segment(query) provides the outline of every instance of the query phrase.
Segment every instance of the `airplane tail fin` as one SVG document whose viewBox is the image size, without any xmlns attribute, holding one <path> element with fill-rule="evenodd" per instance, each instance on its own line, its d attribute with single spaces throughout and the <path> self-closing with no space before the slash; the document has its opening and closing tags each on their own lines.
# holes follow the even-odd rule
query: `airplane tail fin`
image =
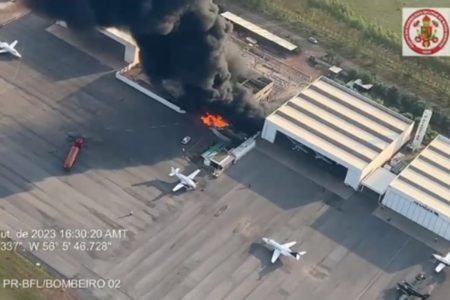
<svg viewBox="0 0 450 300">
<path fill-rule="evenodd" d="M 294 257 L 295 257 L 296 260 L 300 260 L 300 258 L 308 252 L 305 251 L 301 251 L 303 252 L 290 252 L 290 254 Z"/>
<path fill-rule="evenodd" d="M 179 168 L 177 168 L 171 167 L 171 173 L 170 171 L 169 176 L 171 176 L 171 177 L 175 175 L 179 172 Z"/>
</svg>

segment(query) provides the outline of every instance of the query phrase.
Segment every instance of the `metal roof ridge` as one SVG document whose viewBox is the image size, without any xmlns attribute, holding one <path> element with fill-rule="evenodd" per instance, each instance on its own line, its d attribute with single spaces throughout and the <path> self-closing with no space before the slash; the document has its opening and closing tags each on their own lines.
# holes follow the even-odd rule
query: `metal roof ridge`
<svg viewBox="0 0 450 300">
<path fill-rule="evenodd" d="M 409 125 L 413 123 L 414 121 L 402 115 L 401 114 L 391 110 L 383 105 L 382 105 L 371 99 L 345 86 L 340 84 L 333 80 L 325 76 L 321 76 L 316 80 L 319 81 L 321 80 L 345 92 L 350 94 L 355 97 L 375 107 L 402 121 L 403 121 Z"/>
</svg>

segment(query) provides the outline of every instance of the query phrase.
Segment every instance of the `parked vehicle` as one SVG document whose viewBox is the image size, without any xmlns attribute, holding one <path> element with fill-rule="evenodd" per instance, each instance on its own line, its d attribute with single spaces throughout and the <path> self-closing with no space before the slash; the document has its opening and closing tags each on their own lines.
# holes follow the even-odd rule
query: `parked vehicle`
<svg viewBox="0 0 450 300">
<path fill-rule="evenodd" d="M 307 39 L 310 43 L 314 44 L 318 44 L 318 40 L 317 39 L 313 37 L 310 37 Z"/>
<path fill-rule="evenodd" d="M 190 136 L 186 136 L 182 139 L 181 144 L 185 145 L 189 143 L 191 141 L 191 137 Z"/>
</svg>

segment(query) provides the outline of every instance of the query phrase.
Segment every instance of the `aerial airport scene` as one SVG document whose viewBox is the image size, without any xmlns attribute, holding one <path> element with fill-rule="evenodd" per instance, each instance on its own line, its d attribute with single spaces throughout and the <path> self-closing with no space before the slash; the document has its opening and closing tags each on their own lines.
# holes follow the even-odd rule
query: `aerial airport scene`
<svg viewBox="0 0 450 300">
<path fill-rule="evenodd" d="M 446 0 L 59 0 L 0 0 L 0 300 L 341 300 L 450 299 L 450 162 L 450 2 Z"/>
</svg>

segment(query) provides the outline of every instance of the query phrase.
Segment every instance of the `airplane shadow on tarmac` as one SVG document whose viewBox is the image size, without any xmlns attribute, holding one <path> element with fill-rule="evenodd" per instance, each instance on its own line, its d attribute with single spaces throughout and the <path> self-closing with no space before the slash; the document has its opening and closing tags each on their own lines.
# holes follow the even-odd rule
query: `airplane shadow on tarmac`
<svg viewBox="0 0 450 300">
<path fill-rule="evenodd" d="M 249 249 L 249 253 L 258 259 L 259 259 L 261 265 L 261 269 L 259 273 L 259 280 L 260 280 L 267 275 L 280 268 L 284 265 L 283 264 L 280 257 L 275 263 L 271 263 L 272 251 L 265 247 L 263 244 L 254 242 L 250 245 Z"/>
<path fill-rule="evenodd" d="M 138 183 L 130 185 L 133 187 L 143 187 L 147 188 L 149 187 L 153 187 L 159 191 L 160 191 L 160 194 L 154 198 L 153 199 L 149 199 L 148 204 L 150 206 L 154 205 L 152 203 L 157 201 L 165 197 L 166 196 L 172 196 L 171 192 L 171 188 L 173 185 L 173 183 L 157 179 L 153 179 L 155 180 L 151 180 Z"/>
<path fill-rule="evenodd" d="M 157 179 L 147 181 L 131 184 L 131 187 L 136 188 L 142 187 L 144 188 L 148 188 L 152 187 L 158 190 L 160 194 L 154 198 L 148 200 L 148 205 L 152 207 L 154 202 L 156 202 L 165 197 L 176 197 L 191 191 L 183 188 L 176 192 L 171 192 L 174 186 L 180 182 L 176 179 L 169 182 Z M 197 182 L 198 189 L 202 189 L 204 186 L 204 182 L 202 181 Z"/>
</svg>

